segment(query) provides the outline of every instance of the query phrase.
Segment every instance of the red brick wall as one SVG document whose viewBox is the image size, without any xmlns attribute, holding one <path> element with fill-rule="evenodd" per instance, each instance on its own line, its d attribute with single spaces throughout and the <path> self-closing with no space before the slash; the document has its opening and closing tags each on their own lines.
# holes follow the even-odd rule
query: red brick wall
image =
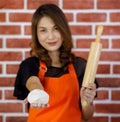
<svg viewBox="0 0 120 122">
<path fill-rule="evenodd" d="M 24 104 L 20 101 L 16 100 L 13 96 L 14 82 L 19 65 L 22 60 L 29 56 L 29 43 L 31 39 L 30 24 L 31 18 L 34 11 L 40 4 L 50 2 L 54 3 L 60 6 L 66 15 L 73 35 L 73 40 L 74 46 L 73 50 L 77 56 L 81 56 L 87 59 L 88 54 L 90 45 L 91 42 L 95 40 L 96 36 L 96 29 L 97 25 L 102 24 L 104 25 L 104 29 L 103 34 L 101 38 L 101 41 L 103 45 L 102 52 L 97 73 L 96 77 L 100 86 L 98 90 L 98 96 L 94 102 L 95 106 L 95 110 L 94 117 L 88 122 L 120 122 L 120 0 L 0 0 L 0 122 L 26 122 L 27 114 L 26 108 Z"/>
</svg>

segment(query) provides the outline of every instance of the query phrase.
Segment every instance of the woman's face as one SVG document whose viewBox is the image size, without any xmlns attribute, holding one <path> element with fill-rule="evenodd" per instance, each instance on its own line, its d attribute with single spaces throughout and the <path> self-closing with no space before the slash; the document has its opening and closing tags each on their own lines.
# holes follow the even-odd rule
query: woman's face
<svg viewBox="0 0 120 122">
<path fill-rule="evenodd" d="M 37 34 L 39 42 L 47 51 L 48 49 L 48 52 L 54 51 L 58 51 L 62 44 L 62 40 L 63 40 L 60 32 L 58 28 L 50 17 L 44 16 L 43 19 L 42 17 L 38 23 L 37 28 Z"/>
</svg>

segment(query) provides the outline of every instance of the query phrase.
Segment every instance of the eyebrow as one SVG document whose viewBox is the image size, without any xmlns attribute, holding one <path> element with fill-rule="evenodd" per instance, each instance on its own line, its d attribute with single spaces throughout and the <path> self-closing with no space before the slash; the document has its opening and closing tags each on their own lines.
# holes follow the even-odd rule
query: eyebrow
<svg viewBox="0 0 120 122">
<path fill-rule="evenodd" d="M 47 28 L 45 27 L 39 26 L 38 28 Z"/>
<path fill-rule="evenodd" d="M 43 26 L 42 26 L 38 26 L 38 28 L 47 28 Z M 58 26 L 56 25 L 52 26 L 54 27 Z"/>
</svg>

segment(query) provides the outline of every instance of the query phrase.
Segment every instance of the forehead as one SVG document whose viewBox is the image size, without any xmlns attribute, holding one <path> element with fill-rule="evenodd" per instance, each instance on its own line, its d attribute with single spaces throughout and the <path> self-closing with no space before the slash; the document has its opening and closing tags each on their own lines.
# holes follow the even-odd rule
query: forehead
<svg viewBox="0 0 120 122">
<path fill-rule="evenodd" d="M 45 16 L 41 18 L 38 23 L 38 27 L 51 27 L 55 25 L 54 21 L 49 17 L 47 16 Z"/>
</svg>

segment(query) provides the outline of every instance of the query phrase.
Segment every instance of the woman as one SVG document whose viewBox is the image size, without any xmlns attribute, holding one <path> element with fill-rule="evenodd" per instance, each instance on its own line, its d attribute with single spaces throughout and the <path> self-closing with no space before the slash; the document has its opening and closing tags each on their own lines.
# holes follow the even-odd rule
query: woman
<svg viewBox="0 0 120 122">
<path fill-rule="evenodd" d="M 87 89 L 81 86 L 84 73 L 85 69 L 86 61 L 79 57 L 75 57 L 71 52 L 72 46 L 72 42 L 71 33 L 66 19 L 63 13 L 60 8 L 53 4 L 44 4 L 37 9 L 34 14 L 32 20 L 32 34 L 31 53 L 31 57 L 24 60 L 21 64 L 16 78 L 15 85 L 14 95 L 19 99 L 23 99 L 27 100 L 27 96 L 32 93 L 36 90 L 40 90 L 44 91 L 49 95 L 49 99 L 48 103 L 44 104 L 38 103 L 30 105 L 29 111 L 28 122 L 81 122 L 83 118 L 83 120 L 88 120 L 93 114 L 94 110 L 93 101 L 96 94 L 96 83 L 89 83 Z M 80 101 L 85 100 L 87 101 L 87 105 L 82 105 Z"/>
</svg>

